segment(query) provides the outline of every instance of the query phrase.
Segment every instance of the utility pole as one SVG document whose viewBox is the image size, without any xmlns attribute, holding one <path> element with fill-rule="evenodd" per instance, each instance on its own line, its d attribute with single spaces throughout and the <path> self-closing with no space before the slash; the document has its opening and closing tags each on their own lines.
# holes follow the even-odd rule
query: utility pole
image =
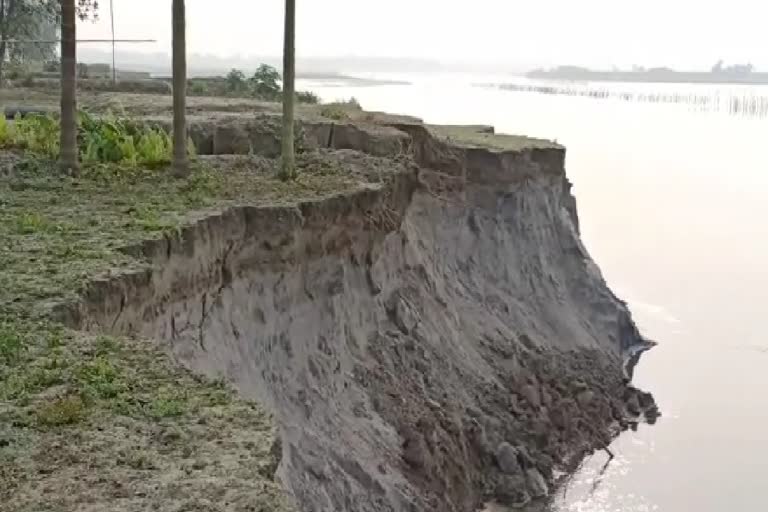
<svg viewBox="0 0 768 512">
<path fill-rule="evenodd" d="M 114 5 L 114 1 L 110 0 L 110 10 L 111 26 L 112 48 L 112 80 L 114 86 L 116 83 L 116 69 L 115 46 L 115 28 Z"/>
</svg>

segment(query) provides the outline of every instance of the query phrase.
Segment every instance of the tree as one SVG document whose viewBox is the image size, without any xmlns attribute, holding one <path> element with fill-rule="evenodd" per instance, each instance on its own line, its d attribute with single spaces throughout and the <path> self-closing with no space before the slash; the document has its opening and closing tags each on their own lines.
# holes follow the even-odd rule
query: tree
<svg viewBox="0 0 768 512">
<path fill-rule="evenodd" d="M 44 62 L 54 57 L 56 45 L 47 43 L 33 44 L 22 42 L 26 40 L 55 40 L 57 36 L 57 26 L 60 20 L 62 4 L 60 0 L 0 0 L 0 82 L 2 81 L 4 65 L 9 58 L 18 61 L 23 61 L 32 59 Z M 95 18 L 98 8 L 98 0 L 76 0 L 76 14 L 83 20 L 91 17 Z M 21 40 L 21 43 L 10 45 L 10 40 Z"/>
<path fill-rule="evenodd" d="M 283 62 L 283 119 L 281 168 L 279 174 L 280 178 L 284 180 L 294 179 L 296 175 L 295 162 L 294 133 L 294 110 L 295 88 L 295 0 L 286 0 L 285 7 L 284 49 Z"/>
<path fill-rule="evenodd" d="M 174 176 L 183 177 L 189 175 L 189 164 L 187 150 L 186 103 L 187 70 L 186 59 L 186 35 L 185 4 L 184 0 L 172 0 L 173 40 L 173 64 L 173 109 L 174 113 L 173 120 L 173 166 Z"/>
<path fill-rule="evenodd" d="M 48 45 L 15 45 L 9 46 L 9 41 L 16 39 L 39 39 L 45 35 L 50 35 L 48 29 L 55 23 L 58 12 L 58 2 L 34 0 L 0 0 L 0 82 L 2 81 L 4 64 L 9 57 L 22 61 L 25 56 L 36 52 L 46 54 L 49 58 L 53 52 L 53 47 Z"/>
<path fill-rule="evenodd" d="M 75 0 L 61 0 L 61 110 L 60 151 L 59 164 L 62 170 L 77 176 L 79 169 L 77 144 L 76 97 L 76 5 Z"/>
<path fill-rule="evenodd" d="M 281 77 L 278 71 L 273 67 L 265 64 L 261 64 L 253 75 L 249 80 L 252 94 L 256 97 L 268 100 L 273 100 L 277 98 L 281 90 L 279 82 Z"/>
<path fill-rule="evenodd" d="M 240 70 L 236 69 L 232 69 L 227 75 L 225 79 L 227 84 L 227 90 L 230 92 L 238 92 L 244 90 L 246 83 L 246 79 L 244 73 Z"/>
</svg>

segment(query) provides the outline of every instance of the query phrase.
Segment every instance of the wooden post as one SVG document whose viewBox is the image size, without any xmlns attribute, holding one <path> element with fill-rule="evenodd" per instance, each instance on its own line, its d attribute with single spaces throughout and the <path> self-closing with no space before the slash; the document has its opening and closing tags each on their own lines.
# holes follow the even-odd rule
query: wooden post
<svg viewBox="0 0 768 512">
<path fill-rule="evenodd" d="M 174 176 L 183 177 L 189 175 L 189 164 L 187 150 L 186 103 L 187 66 L 186 59 L 185 0 L 172 0 L 173 28 L 173 113 L 173 166 Z"/>
<path fill-rule="evenodd" d="M 284 49 L 283 62 L 283 119 L 282 142 L 282 156 L 280 177 L 285 180 L 292 179 L 296 177 L 294 138 L 294 108 L 295 86 L 295 0 L 286 0 L 285 7 Z"/>
<path fill-rule="evenodd" d="M 62 170 L 75 176 L 79 174 L 77 139 L 77 113 L 76 90 L 77 77 L 76 62 L 76 13 L 75 0 L 62 0 L 61 33 L 61 85 L 60 152 L 59 163 Z"/>
</svg>

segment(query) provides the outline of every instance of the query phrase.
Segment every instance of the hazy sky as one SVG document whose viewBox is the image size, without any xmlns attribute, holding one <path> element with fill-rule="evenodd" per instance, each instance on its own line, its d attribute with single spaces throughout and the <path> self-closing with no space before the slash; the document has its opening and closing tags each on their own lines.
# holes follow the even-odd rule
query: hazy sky
<svg viewBox="0 0 768 512">
<path fill-rule="evenodd" d="M 570 63 L 604 67 L 636 64 L 708 68 L 720 57 L 728 62 L 750 61 L 768 71 L 768 38 L 766 30 L 768 6 L 758 0 L 711 1 L 701 0 L 649 0 L 631 2 L 624 0 L 297 0 L 297 50 L 299 57 L 324 56 L 395 56 L 428 57 L 446 61 L 482 61 L 522 67 Z M 229 56 L 279 55 L 282 42 L 283 0 L 187 0 L 189 52 Z M 158 38 L 158 44 L 142 46 L 141 50 L 170 52 L 170 0 L 114 0 L 117 38 Z M 102 0 L 102 18 L 97 24 L 84 23 L 79 30 L 82 37 L 109 37 L 109 1 Z"/>
</svg>

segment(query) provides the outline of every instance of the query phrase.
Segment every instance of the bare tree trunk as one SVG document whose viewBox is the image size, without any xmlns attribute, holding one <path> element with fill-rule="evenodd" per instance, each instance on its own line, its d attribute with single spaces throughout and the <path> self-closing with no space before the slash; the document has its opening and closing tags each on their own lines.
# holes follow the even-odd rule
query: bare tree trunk
<svg viewBox="0 0 768 512">
<path fill-rule="evenodd" d="M 110 13 L 111 27 L 112 49 L 112 82 L 113 86 L 116 85 L 116 74 L 115 41 L 115 35 L 114 12 L 114 4 L 113 0 L 110 0 Z"/>
<path fill-rule="evenodd" d="M 189 175 L 189 164 L 187 150 L 186 105 L 186 86 L 187 80 L 186 47 L 185 4 L 184 0 L 172 0 L 173 30 L 173 108 L 174 112 L 173 127 L 173 162 L 174 176 L 183 177 Z"/>
<path fill-rule="evenodd" d="M 7 50 L 8 28 L 8 24 L 13 14 L 15 4 L 15 0 L 9 0 L 9 3 L 5 0 L 0 0 L 0 89 L 3 84 L 3 71 Z"/>
<path fill-rule="evenodd" d="M 76 102 L 76 13 L 75 0 L 62 0 L 61 8 L 61 112 L 60 165 L 61 169 L 76 176 L 79 172 L 77 141 Z"/>
<path fill-rule="evenodd" d="M 294 138 L 294 109 L 295 87 L 295 0 L 285 0 L 285 19 L 283 73 L 283 119 L 282 142 L 282 156 L 280 177 L 285 180 L 292 179 L 296 177 Z"/>
<path fill-rule="evenodd" d="M 4 37 L 0 35 L 1 40 L 0 43 L 0 89 L 3 85 L 3 67 L 6 55 L 6 51 L 7 45 Z"/>
</svg>

